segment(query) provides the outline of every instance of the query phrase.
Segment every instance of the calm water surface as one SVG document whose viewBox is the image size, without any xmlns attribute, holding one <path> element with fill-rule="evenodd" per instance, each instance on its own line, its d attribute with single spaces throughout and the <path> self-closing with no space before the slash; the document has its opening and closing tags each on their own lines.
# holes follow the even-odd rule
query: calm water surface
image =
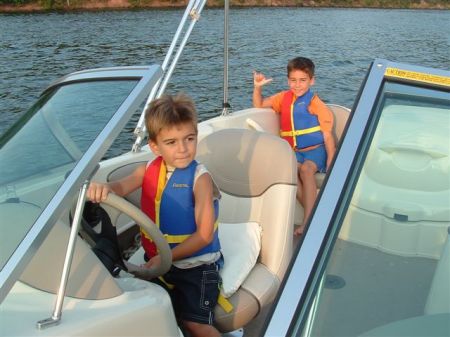
<svg viewBox="0 0 450 337">
<path fill-rule="evenodd" d="M 265 94 L 272 94 L 286 87 L 286 63 L 288 59 L 300 55 L 312 58 L 316 64 L 316 84 L 314 89 L 325 101 L 351 107 L 367 69 L 374 57 L 450 70 L 450 11 L 420 10 L 264 8 L 230 10 L 229 99 L 234 111 L 251 106 L 252 70 L 256 69 L 274 78 L 274 82 L 265 88 Z M 0 135 L 27 110 L 46 86 L 55 79 L 70 72 L 88 68 L 157 63 L 161 64 L 182 14 L 184 10 L 142 10 L 138 11 L 117 11 L 10 15 L 0 13 Z M 222 105 L 223 87 L 223 10 L 207 9 L 196 26 L 167 92 L 185 91 L 195 99 L 202 120 L 218 114 Z M 134 126 L 130 124 L 115 146 L 118 152 L 129 150 Z"/>
</svg>

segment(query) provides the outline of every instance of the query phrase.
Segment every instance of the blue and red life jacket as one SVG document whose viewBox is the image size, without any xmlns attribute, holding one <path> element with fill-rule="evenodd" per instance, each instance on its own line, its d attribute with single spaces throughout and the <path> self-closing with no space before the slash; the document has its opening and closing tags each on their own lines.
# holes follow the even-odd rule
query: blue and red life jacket
<svg viewBox="0 0 450 337">
<path fill-rule="evenodd" d="M 193 188 L 196 169 L 198 164 L 195 160 L 187 167 L 183 169 L 176 169 L 166 183 L 166 165 L 160 156 L 149 164 L 145 173 L 142 187 L 141 208 L 159 228 L 164 235 L 171 248 L 186 240 L 189 236 L 197 230 L 195 218 L 195 204 Z M 214 237 L 211 243 L 201 249 L 191 256 L 198 256 L 207 253 L 216 252 L 220 250 L 220 246 L 216 221 L 214 228 Z M 148 234 L 141 229 L 141 239 L 144 249 L 149 257 L 153 256 L 157 254 L 155 246 Z M 218 200 L 214 200 L 215 218 L 217 221 L 218 213 Z"/>
<path fill-rule="evenodd" d="M 288 141 L 292 148 L 301 149 L 325 143 L 317 116 L 310 113 L 309 110 L 309 106 L 314 95 L 310 90 L 302 96 L 296 98 L 290 90 L 285 92 L 282 100 L 280 126 L 280 136 L 287 141 Z"/>
</svg>

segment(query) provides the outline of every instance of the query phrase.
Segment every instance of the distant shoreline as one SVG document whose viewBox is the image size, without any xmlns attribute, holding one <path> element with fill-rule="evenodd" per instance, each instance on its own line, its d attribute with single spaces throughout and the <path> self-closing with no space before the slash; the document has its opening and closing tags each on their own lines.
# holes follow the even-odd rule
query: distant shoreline
<svg viewBox="0 0 450 337">
<path fill-rule="evenodd" d="M 118 10 L 141 9 L 161 9 L 182 8 L 186 6 L 187 1 L 183 1 L 163 0 L 159 1 L 145 0 L 39 0 L 37 1 L 31 1 L 24 4 L 0 4 L 0 13 L 34 13 L 54 11 L 68 12 L 79 11 Z M 247 7 L 293 7 L 316 8 L 356 8 L 401 9 L 425 9 L 446 10 L 450 10 L 450 5 L 449 1 L 445 0 L 438 1 L 434 0 L 421 0 L 420 2 L 408 0 L 395 0 L 391 1 L 381 0 L 307 0 L 300 1 L 296 0 L 255 0 L 245 1 L 235 0 L 230 2 L 232 8 Z M 223 0 L 208 1 L 207 8 L 217 8 L 223 6 Z"/>
</svg>

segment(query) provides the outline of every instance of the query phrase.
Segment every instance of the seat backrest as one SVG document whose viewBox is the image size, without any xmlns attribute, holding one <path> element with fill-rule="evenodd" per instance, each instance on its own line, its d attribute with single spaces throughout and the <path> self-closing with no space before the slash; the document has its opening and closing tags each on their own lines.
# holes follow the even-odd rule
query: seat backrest
<svg viewBox="0 0 450 337">
<path fill-rule="evenodd" d="M 223 223 L 236 223 L 257 222 L 262 230 L 260 255 L 257 263 L 239 290 L 229 299 L 235 307 L 233 313 L 220 315 L 216 309 L 216 322 L 222 332 L 235 330 L 245 324 L 260 312 L 261 308 L 269 304 L 273 299 L 286 270 L 292 254 L 294 215 L 296 199 L 297 173 L 295 156 L 287 142 L 277 136 L 266 133 L 242 129 L 226 129 L 211 133 L 198 143 L 197 159 L 206 166 L 221 191 L 222 196 L 219 213 L 219 221 Z"/>
<path fill-rule="evenodd" d="M 333 113 L 334 119 L 333 132 L 335 139 L 336 146 L 338 146 L 342 139 L 342 135 L 348 120 L 350 113 L 349 109 L 339 105 L 331 104 L 327 104 Z M 325 173 L 316 173 L 315 175 L 317 188 L 320 189 L 323 184 L 325 177 Z"/>
<path fill-rule="evenodd" d="M 339 105 L 331 104 L 327 104 L 327 105 L 331 110 L 333 112 L 334 120 L 333 132 L 336 139 L 336 146 L 340 142 L 342 135 L 348 120 L 350 114 L 350 110 L 349 109 Z"/>
<path fill-rule="evenodd" d="M 208 168 L 221 191 L 223 197 L 220 206 L 219 221 L 229 223 L 237 223 L 253 221 L 259 223 L 262 228 L 262 244 L 260 261 L 276 274 L 283 275 L 286 265 L 282 256 L 285 252 L 281 248 L 292 244 L 292 230 L 291 207 L 295 202 L 295 192 L 297 179 L 295 158 L 292 151 L 286 142 L 276 136 L 264 133 L 241 129 L 229 129 L 216 132 L 208 136 L 198 144 L 198 159 Z M 294 190 L 294 198 L 291 197 Z"/>
</svg>

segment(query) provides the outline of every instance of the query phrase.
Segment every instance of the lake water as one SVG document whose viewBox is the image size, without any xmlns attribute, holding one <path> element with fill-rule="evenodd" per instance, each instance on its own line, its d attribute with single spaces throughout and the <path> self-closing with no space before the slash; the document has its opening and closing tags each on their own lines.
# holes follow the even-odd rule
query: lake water
<svg viewBox="0 0 450 337">
<path fill-rule="evenodd" d="M 250 107 L 252 90 L 252 70 L 261 71 L 275 80 L 264 89 L 267 96 L 286 87 L 286 61 L 296 56 L 308 56 L 316 62 L 316 84 L 314 89 L 324 101 L 343 105 L 351 108 L 367 69 L 375 57 L 450 70 L 450 11 L 422 10 L 273 8 L 255 8 L 235 9 L 230 10 L 229 101 L 234 110 Z M 184 10 L 137 10 L 132 11 L 117 11 L 29 14 L 0 14 L 0 135 L 31 106 L 45 86 L 55 79 L 70 72 L 97 67 L 161 63 Z M 223 97 L 223 9 L 205 9 L 197 25 L 166 91 L 173 92 L 184 91 L 195 99 L 201 120 L 220 114 Z M 134 127 L 130 124 L 115 146 L 118 152 L 129 150 Z"/>
</svg>

